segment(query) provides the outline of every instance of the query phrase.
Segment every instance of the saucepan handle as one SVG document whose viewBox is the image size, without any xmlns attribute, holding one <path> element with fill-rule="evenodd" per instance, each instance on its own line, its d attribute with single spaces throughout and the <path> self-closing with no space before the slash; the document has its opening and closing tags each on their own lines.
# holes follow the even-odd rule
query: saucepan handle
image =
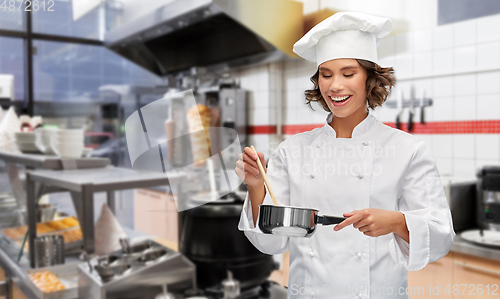
<svg viewBox="0 0 500 299">
<path fill-rule="evenodd" d="M 342 222 L 342 221 L 346 219 L 345 217 L 341 217 L 329 216 L 324 215 L 322 216 L 318 216 L 318 224 L 327 225 L 337 224 Z"/>
</svg>

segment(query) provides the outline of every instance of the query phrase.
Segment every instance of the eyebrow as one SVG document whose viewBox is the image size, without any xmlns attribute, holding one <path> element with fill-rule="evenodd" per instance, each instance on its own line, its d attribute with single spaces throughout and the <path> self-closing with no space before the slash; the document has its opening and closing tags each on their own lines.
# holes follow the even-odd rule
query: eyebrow
<svg viewBox="0 0 500 299">
<path fill-rule="evenodd" d="M 346 66 L 340 69 L 340 71 L 342 71 L 350 69 L 357 69 L 360 67 L 356 66 L 349 65 L 347 66 Z M 319 70 L 322 71 L 329 71 L 331 70 L 325 67 L 320 67 Z"/>
</svg>

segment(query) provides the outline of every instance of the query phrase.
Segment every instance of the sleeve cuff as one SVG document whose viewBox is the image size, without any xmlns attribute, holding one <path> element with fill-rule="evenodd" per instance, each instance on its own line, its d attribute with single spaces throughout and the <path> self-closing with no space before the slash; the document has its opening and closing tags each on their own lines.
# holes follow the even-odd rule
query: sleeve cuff
<svg viewBox="0 0 500 299">
<path fill-rule="evenodd" d="M 394 234 L 392 239 L 389 244 L 389 251 L 394 261 L 399 264 L 403 264 L 408 271 L 418 271 L 428 264 L 430 256 L 430 237 L 428 225 L 425 220 L 418 216 L 410 214 L 412 212 L 403 212 L 405 216 L 405 220 L 409 231 L 410 242 L 408 243 L 398 236 Z"/>
<path fill-rule="evenodd" d="M 241 231 L 251 231 L 255 230 L 255 227 L 253 219 L 253 213 L 252 206 L 250 203 L 248 191 L 244 202 L 242 211 L 238 228 Z"/>
</svg>

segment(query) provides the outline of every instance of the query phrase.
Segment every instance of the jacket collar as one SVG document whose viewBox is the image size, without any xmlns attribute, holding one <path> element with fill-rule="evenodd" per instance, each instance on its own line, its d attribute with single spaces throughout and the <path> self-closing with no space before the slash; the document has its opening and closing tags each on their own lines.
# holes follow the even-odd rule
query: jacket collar
<svg viewBox="0 0 500 299">
<path fill-rule="evenodd" d="M 373 115 L 369 112 L 366 118 L 357 125 L 354 129 L 352 134 L 352 138 L 355 138 L 363 135 L 371 130 L 374 126 L 377 120 L 376 119 Z M 333 116 L 331 112 L 330 112 L 327 117 L 326 122 L 323 128 L 323 131 L 329 136 L 336 138 L 336 132 L 329 124 L 331 123 Z"/>
</svg>

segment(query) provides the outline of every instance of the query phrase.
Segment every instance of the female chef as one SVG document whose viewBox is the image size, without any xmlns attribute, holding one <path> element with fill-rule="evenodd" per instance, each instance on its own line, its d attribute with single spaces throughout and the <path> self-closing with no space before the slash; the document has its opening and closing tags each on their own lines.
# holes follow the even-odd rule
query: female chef
<svg viewBox="0 0 500 299">
<path fill-rule="evenodd" d="M 263 234 L 257 226 L 259 204 L 272 204 L 256 163 L 257 155 L 247 146 L 236 163 L 235 173 L 247 183 L 248 190 L 239 225 L 253 245 L 266 254 L 277 254 L 290 251 L 288 298 L 408 298 L 407 271 L 419 270 L 429 263 L 438 260 L 447 254 L 455 235 L 450 212 L 437 169 L 425 144 L 413 136 L 385 125 L 368 112 L 384 102 L 395 82 L 392 68 L 381 68 L 377 63 L 377 44 L 390 33 L 392 26 L 390 19 L 363 14 L 346 12 L 333 15 L 313 28 L 294 45 L 294 52 L 305 59 L 316 62 L 318 69 L 312 79 L 315 88 L 305 92 L 308 103 L 316 101 L 330 113 L 323 127 L 295 135 L 283 141 L 271 155 L 266 172 L 279 204 L 318 209 L 324 215 L 342 215 L 348 218 L 333 227 L 318 225 L 312 238 L 292 238 L 285 236 Z M 419 286 L 419 292 L 428 292 L 428 286 Z M 260 160 L 265 164 L 264 155 L 258 152 Z"/>
</svg>

